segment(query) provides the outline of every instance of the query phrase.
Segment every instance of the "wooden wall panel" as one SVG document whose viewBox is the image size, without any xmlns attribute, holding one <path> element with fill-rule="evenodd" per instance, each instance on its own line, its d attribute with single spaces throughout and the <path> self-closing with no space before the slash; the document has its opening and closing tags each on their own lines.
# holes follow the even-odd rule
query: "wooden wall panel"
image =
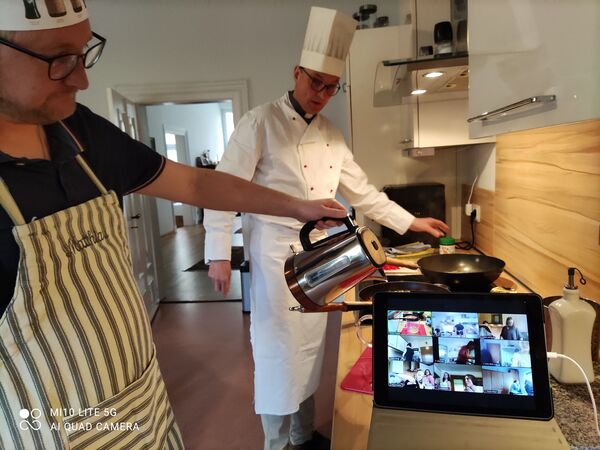
<svg viewBox="0 0 600 450">
<path fill-rule="evenodd" d="M 475 188 L 471 197 L 471 203 L 480 205 L 481 209 L 481 222 L 476 222 L 475 235 L 475 246 L 480 250 L 487 255 L 494 256 L 494 192 L 485 189 Z M 464 206 L 461 215 L 461 240 L 466 241 L 471 241 L 471 231 L 469 218 L 464 214 Z M 471 186 L 463 184 L 461 191 L 461 206 L 466 204 L 469 198 Z"/>
<path fill-rule="evenodd" d="M 506 261 L 508 270 L 542 296 L 560 295 L 562 286 L 566 281 L 568 266 L 578 267 L 587 278 L 588 284 L 580 288 L 583 295 L 600 301 L 600 119 L 573 124 L 508 134 L 497 137 L 496 158 L 496 182 L 494 228 L 494 255 Z"/>
</svg>

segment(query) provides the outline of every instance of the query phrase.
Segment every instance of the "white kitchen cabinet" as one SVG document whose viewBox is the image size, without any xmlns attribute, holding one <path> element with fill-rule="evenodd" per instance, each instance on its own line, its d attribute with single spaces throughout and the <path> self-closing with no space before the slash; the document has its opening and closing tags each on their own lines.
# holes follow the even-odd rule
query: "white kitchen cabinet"
<svg viewBox="0 0 600 450">
<path fill-rule="evenodd" d="M 414 130 L 415 140 L 415 147 L 421 148 L 466 145 L 495 141 L 495 138 L 474 139 L 470 138 L 466 120 L 468 111 L 468 96 L 465 92 L 464 98 L 454 98 L 432 102 L 419 101 L 417 107 L 418 119 Z"/>
<path fill-rule="evenodd" d="M 403 156 L 403 149 L 415 147 L 427 131 L 425 141 L 437 147 L 464 144 L 469 140 L 466 122 L 467 103 L 466 88 L 459 99 L 445 93 L 446 100 L 418 105 L 406 99 L 402 92 L 396 96 L 401 87 L 394 85 L 394 74 L 399 66 L 377 78 L 377 68 L 383 60 L 414 57 L 414 28 L 411 24 L 371 29 L 359 30 L 355 33 L 348 60 L 347 81 L 350 86 L 348 98 L 351 136 L 351 145 L 355 160 L 367 174 L 370 182 L 379 190 L 386 185 L 436 182 L 445 184 L 446 204 L 446 216 L 453 230 L 460 230 L 458 218 L 454 219 L 452 208 L 456 203 L 457 158 L 455 152 L 449 149 L 437 151 L 433 157 L 408 158 Z M 458 129 L 462 130 L 461 140 L 455 138 Z M 362 217 L 359 210 L 357 217 L 361 224 Z M 431 120 L 431 126 L 422 125 Z M 415 153 L 422 152 L 418 148 Z"/>
<path fill-rule="evenodd" d="M 361 148 L 370 149 L 374 152 L 383 153 L 389 150 L 398 150 L 413 142 L 413 109 L 411 104 L 401 104 L 402 99 L 394 99 L 392 89 L 394 70 L 385 72 L 385 79 L 377 79 L 377 68 L 381 61 L 399 58 L 409 58 L 413 56 L 414 48 L 414 33 L 411 24 L 370 29 L 357 30 L 351 46 L 347 64 L 347 79 L 350 86 L 349 105 L 352 135 L 352 145 L 354 149 Z"/>
<path fill-rule="evenodd" d="M 358 120 L 363 122 L 366 115 L 371 121 L 373 116 L 380 117 L 382 122 L 387 124 L 386 133 L 396 132 L 396 148 L 401 150 L 474 144 L 494 141 L 494 138 L 470 139 L 467 121 L 468 110 L 468 61 L 467 57 L 443 58 L 426 58 L 414 59 L 416 48 L 414 41 L 415 29 L 410 25 L 357 31 L 350 49 L 348 79 L 350 83 L 353 113 L 353 128 Z M 440 71 L 443 75 L 436 79 L 425 78 L 426 73 Z M 414 89 L 426 89 L 427 93 L 423 95 L 410 95 Z M 389 126 L 393 116 L 395 121 L 393 126 Z M 360 104 L 360 112 L 355 106 Z"/>
<path fill-rule="evenodd" d="M 478 0 L 469 2 L 468 20 L 469 28 L 469 56 L 470 78 L 469 99 L 470 137 L 479 137 L 579 121 L 600 117 L 600 49 L 600 0 Z M 528 102 L 532 98 L 550 101 Z M 525 106 L 509 107 L 521 101 Z"/>
</svg>

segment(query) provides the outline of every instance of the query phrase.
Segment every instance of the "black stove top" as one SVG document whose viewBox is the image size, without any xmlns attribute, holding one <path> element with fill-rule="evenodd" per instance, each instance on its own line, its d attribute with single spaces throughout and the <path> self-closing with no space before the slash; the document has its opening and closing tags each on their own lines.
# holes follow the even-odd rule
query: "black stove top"
<svg viewBox="0 0 600 450">
<path fill-rule="evenodd" d="M 389 275 L 386 277 L 388 282 L 407 281 L 411 281 L 431 283 L 424 275 Z M 493 284 L 471 287 L 468 291 L 454 286 L 446 286 L 451 292 L 490 292 L 497 285 Z M 356 290 L 357 292 L 357 297 L 361 289 L 371 285 L 383 282 L 383 280 L 373 279 L 367 279 L 359 283 Z"/>
<path fill-rule="evenodd" d="M 405 276 L 401 275 L 388 275 L 387 278 L 389 282 L 396 281 L 408 281 L 431 282 L 423 275 L 409 275 Z M 447 286 L 450 291 L 455 292 L 490 292 L 495 285 L 493 284 L 488 284 L 484 285 L 472 286 L 468 291 L 455 286 Z"/>
</svg>

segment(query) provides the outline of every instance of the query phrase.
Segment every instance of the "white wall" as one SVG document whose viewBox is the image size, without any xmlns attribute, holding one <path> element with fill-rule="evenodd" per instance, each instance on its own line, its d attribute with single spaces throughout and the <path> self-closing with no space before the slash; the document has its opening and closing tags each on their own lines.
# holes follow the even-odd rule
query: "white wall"
<svg viewBox="0 0 600 450">
<path fill-rule="evenodd" d="M 187 137 L 187 146 L 189 150 L 189 165 L 195 165 L 195 158 L 207 149 L 211 150 L 211 158 L 216 160 L 222 155 L 224 148 L 221 107 L 221 103 L 206 103 L 204 104 L 180 105 L 150 105 L 145 107 L 149 136 L 155 138 L 157 152 L 166 156 L 165 130 L 176 131 L 183 134 Z M 174 209 L 169 201 L 158 199 L 157 206 L 159 233 L 161 237 L 174 230 L 174 214 L 184 216 L 184 224 L 189 226 L 193 223 L 191 209 L 179 207 Z"/>
<path fill-rule="evenodd" d="M 206 150 L 210 150 L 211 158 L 217 160 L 224 150 L 223 132 L 220 103 L 206 103 L 204 104 L 180 105 L 151 105 L 146 107 L 150 136 L 156 138 L 157 151 L 166 156 L 164 132 L 165 127 L 169 129 L 185 130 L 187 134 L 190 157 L 190 165 L 195 165 L 195 158 L 200 155 Z"/>
<path fill-rule="evenodd" d="M 496 152 L 495 143 L 487 143 L 464 147 L 458 154 L 457 168 L 458 172 L 458 189 L 463 184 L 471 185 L 477 176 L 476 187 L 495 192 L 495 166 Z"/>
<path fill-rule="evenodd" d="M 107 116 L 106 88 L 121 84 L 139 84 L 247 79 L 249 88 L 250 108 L 275 99 L 293 87 L 292 69 L 298 62 L 309 12 L 311 6 L 324 6 L 352 14 L 364 2 L 341 0 L 322 1 L 314 0 L 219 0 L 88 0 L 92 29 L 108 39 L 102 60 L 89 72 L 90 88 L 79 95 L 79 100 L 103 116 Z M 342 93 L 326 107 L 325 114 L 347 134 L 347 108 Z M 381 15 L 390 15 L 390 24 L 397 24 L 401 9 L 399 0 L 382 0 L 377 2 Z"/>
</svg>

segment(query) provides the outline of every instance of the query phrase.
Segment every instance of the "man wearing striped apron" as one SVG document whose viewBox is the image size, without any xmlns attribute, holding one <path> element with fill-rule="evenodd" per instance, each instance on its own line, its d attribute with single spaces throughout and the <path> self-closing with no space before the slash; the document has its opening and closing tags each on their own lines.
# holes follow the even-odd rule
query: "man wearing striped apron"
<svg viewBox="0 0 600 450">
<path fill-rule="evenodd" d="M 178 165 L 153 152 L 83 106 L 75 103 L 76 92 L 87 87 L 85 68 L 90 68 L 99 58 L 106 40 L 91 31 L 84 2 L 68 2 L 66 10 L 57 12 L 28 0 L 0 0 L 0 31 L 0 50 L 0 449 L 144 449 L 184 448 L 157 362 L 149 322 L 131 270 L 131 261 L 120 203 L 122 196 L 133 191 L 209 208 L 292 216 L 302 222 L 326 216 L 343 217 L 346 211 L 332 199 L 303 201 L 224 174 Z"/>
</svg>

